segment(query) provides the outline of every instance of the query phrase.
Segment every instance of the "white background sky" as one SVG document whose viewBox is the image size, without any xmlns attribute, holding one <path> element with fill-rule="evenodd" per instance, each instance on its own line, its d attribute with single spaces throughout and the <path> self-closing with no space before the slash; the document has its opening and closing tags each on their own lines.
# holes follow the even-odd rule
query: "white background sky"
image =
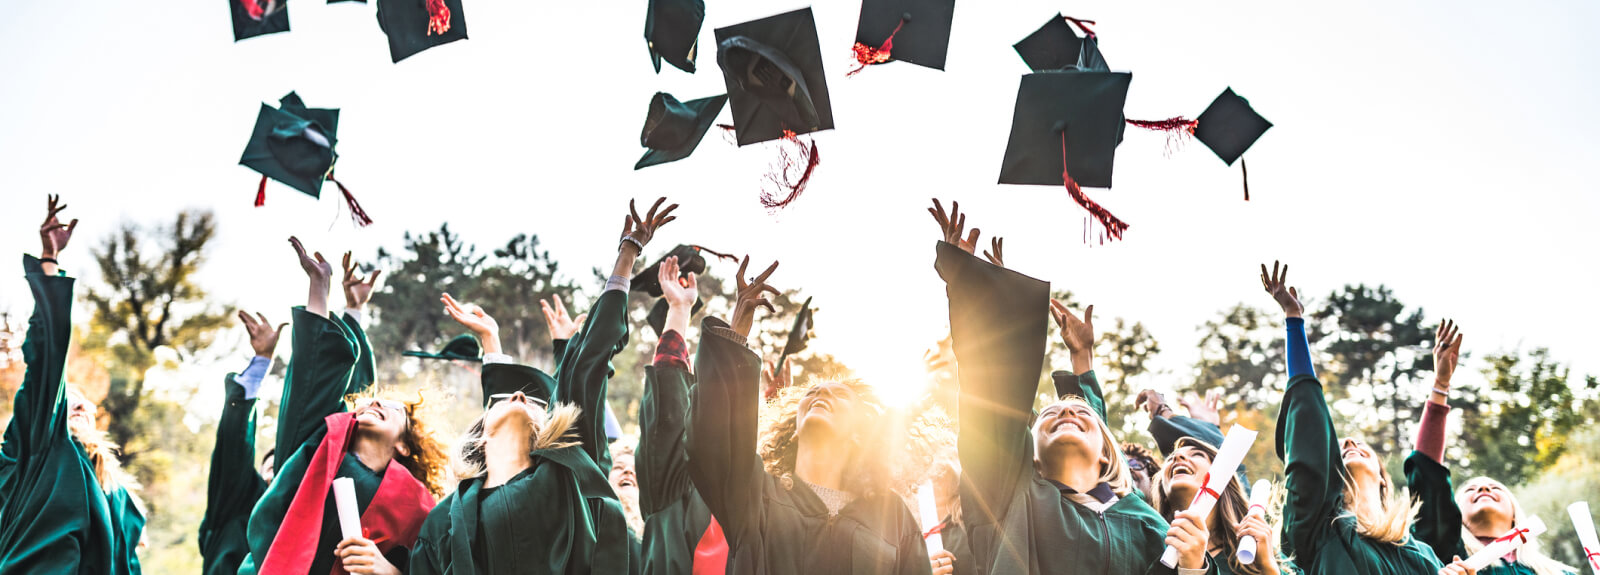
<svg viewBox="0 0 1600 575">
<path fill-rule="evenodd" d="M 860 2 L 827 0 L 814 5 L 838 130 L 817 134 L 823 161 L 804 197 L 774 218 L 757 204 L 758 182 L 773 152 L 766 145 L 737 149 L 713 132 L 687 161 L 634 172 L 648 98 L 658 89 L 688 100 L 726 91 L 714 58 L 713 29 L 805 6 L 790 0 L 709 0 L 698 74 L 652 71 L 642 37 L 645 1 L 526 2 L 466 0 L 470 38 L 391 64 L 371 5 L 291 2 L 293 32 L 233 43 L 225 1 L 0 0 L 0 110 L 0 254 L 34 250 L 46 192 L 62 193 L 83 223 L 63 263 L 72 272 L 89 272 L 88 249 L 123 220 L 164 221 L 184 206 L 215 209 L 222 227 L 202 280 L 218 299 L 281 317 L 303 298 L 303 279 L 285 239 L 295 233 L 326 254 L 399 246 L 403 231 L 434 229 L 443 220 L 483 247 L 531 231 L 579 278 L 611 262 L 626 201 L 666 195 L 684 205 L 650 254 L 689 241 L 784 263 L 772 282 L 809 291 L 823 309 L 816 348 L 836 354 L 879 384 L 918 378 L 922 352 L 946 330 L 942 285 L 931 268 L 938 229 L 924 210 L 930 196 L 959 199 L 985 233 L 1006 236 L 1008 265 L 1074 291 L 1106 317 L 1143 320 L 1162 342 L 1169 383 L 1187 378 L 1199 324 L 1239 300 L 1270 307 L 1256 280 L 1256 263 L 1281 258 L 1294 264 L 1292 283 L 1319 297 L 1345 283 L 1386 283 L 1406 302 L 1460 320 L 1473 353 L 1546 346 L 1584 372 L 1600 372 L 1594 306 L 1597 189 L 1600 45 L 1590 27 L 1600 16 L 1597 2 L 1047 2 L 1040 0 L 960 0 L 945 73 L 897 62 L 846 79 Z M 1249 152 L 1253 201 L 1242 202 L 1238 174 L 1196 141 L 1165 158 L 1163 137 L 1131 130 L 1117 153 L 1116 189 L 1088 192 L 1133 226 L 1123 243 L 1090 249 L 1079 241 L 1084 214 L 1059 187 L 996 186 L 1022 63 L 1009 46 L 1059 11 L 1094 20 L 1111 67 L 1135 73 L 1125 112 L 1138 119 L 1197 114 L 1229 85 L 1276 125 Z M 313 107 L 342 107 L 339 174 L 378 223 L 359 231 L 334 215 L 339 193 L 330 185 L 321 203 L 274 182 L 265 208 L 251 208 L 258 175 L 237 163 L 259 106 L 293 89 Z M 24 316 L 32 307 L 20 272 L 0 280 L 0 307 Z"/>
</svg>

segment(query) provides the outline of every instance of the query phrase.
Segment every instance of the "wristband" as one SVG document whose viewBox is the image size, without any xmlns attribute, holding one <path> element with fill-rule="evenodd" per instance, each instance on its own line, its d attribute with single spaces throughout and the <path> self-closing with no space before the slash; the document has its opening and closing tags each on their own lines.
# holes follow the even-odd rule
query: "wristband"
<svg viewBox="0 0 1600 575">
<path fill-rule="evenodd" d="M 41 263 L 47 263 L 52 264 L 59 265 L 59 262 L 54 258 L 46 257 L 38 258 Z"/>
<path fill-rule="evenodd" d="M 1438 394 L 1447 398 L 1449 397 L 1449 390 L 1445 389 L 1442 389 L 1438 387 L 1434 387 L 1431 392 Z"/>
<path fill-rule="evenodd" d="M 642 255 L 645 246 L 639 241 L 630 235 L 625 235 L 620 239 L 618 250 L 621 251 L 622 247 L 622 242 L 631 243 L 636 246 L 636 247 Z"/>
</svg>

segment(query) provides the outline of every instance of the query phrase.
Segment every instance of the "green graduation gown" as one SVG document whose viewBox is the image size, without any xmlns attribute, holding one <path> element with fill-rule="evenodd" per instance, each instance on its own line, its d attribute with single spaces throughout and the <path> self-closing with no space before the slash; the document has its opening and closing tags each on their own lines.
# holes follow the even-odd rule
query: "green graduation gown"
<svg viewBox="0 0 1600 575">
<path fill-rule="evenodd" d="M 832 517 L 819 497 L 802 481 L 787 482 L 766 473 L 757 449 L 758 414 L 762 401 L 760 382 L 761 361 L 722 320 L 708 317 L 702 324 L 702 336 L 695 364 L 698 380 L 693 390 L 688 440 L 690 478 L 726 535 L 730 550 L 729 571 L 742 574 L 785 575 L 824 573 L 839 575 L 886 574 L 929 574 L 931 567 L 918 523 L 902 500 L 891 494 L 853 500 Z"/>
<path fill-rule="evenodd" d="M 256 415 L 254 398 L 246 398 L 244 388 L 235 381 L 236 374 L 229 374 L 226 379 L 226 402 L 218 424 L 208 483 L 207 507 L 200 526 L 198 542 L 202 553 L 204 575 L 234 575 L 249 550 L 246 538 L 246 531 L 251 510 L 267 486 L 255 466 Z"/>
<path fill-rule="evenodd" d="M 645 370 L 646 383 L 639 413 L 641 432 L 636 460 L 641 509 L 645 519 L 642 572 L 651 575 L 687 575 L 693 572 L 697 548 L 712 523 L 712 515 L 689 476 L 689 462 L 686 442 L 690 392 L 694 378 L 693 374 L 677 366 L 647 366 Z"/>
<path fill-rule="evenodd" d="M 1285 465 L 1287 498 L 1283 510 L 1283 554 L 1294 557 L 1296 566 L 1303 572 L 1312 575 L 1434 575 L 1443 566 L 1431 548 L 1413 536 L 1401 545 L 1373 541 L 1358 534 L 1355 518 L 1345 513 L 1343 508 L 1344 472 L 1339 439 L 1334 429 L 1320 382 L 1312 375 L 1298 375 L 1290 381 L 1285 392 L 1277 425 L 1276 450 Z"/>
<path fill-rule="evenodd" d="M 1462 537 L 1462 514 L 1456 502 L 1449 469 L 1420 451 L 1413 451 L 1404 462 L 1408 488 L 1421 507 L 1418 518 L 1412 529 L 1413 537 L 1430 547 L 1441 562 L 1448 562 L 1458 556 L 1464 558 L 1468 556 Z M 1478 575 L 1536 575 L 1532 568 L 1521 563 L 1507 562 L 1503 558 L 1478 571 Z M 1572 571 L 1563 571 L 1569 575 L 1578 575 Z"/>
<path fill-rule="evenodd" d="M 607 478 L 611 465 L 603 414 L 612 357 L 626 345 L 628 330 L 626 322 L 627 292 L 609 289 L 597 300 L 580 332 L 564 346 L 552 390 L 527 393 L 552 398 L 551 406 L 564 403 L 576 405 L 583 411 L 574 433 L 580 445 L 535 451 L 532 465 L 484 497 L 483 478 L 464 480 L 457 491 L 438 505 L 425 520 L 411 559 L 411 575 L 628 574 L 630 555 L 626 519 Z M 483 366 L 484 388 L 548 389 L 550 379 L 527 365 L 491 364 Z M 482 565 L 474 554 L 481 548 Z"/>
<path fill-rule="evenodd" d="M 27 371 L 15 396 L 13 416 L 0 447 L 0 574 L 29 574 L 138 575 L 141 571 L 136 549 L 146 520 L 121 486 L 109 494 L 102 490 L 91 462 L 67 426 L 68 403 L 64 371 L 71 333 L 71 309 L 75 280 L 64 275 L 46 276 L 38 259 L 24 255 L 23 268 L 36 305 L 22 346 Z"/>
<path fill-rule="evenodd" d="M 947 243 L 939 241 L 936 268 L 947 285 L 952 336 L 960 373 L 958 448 L 963 470 L 962 512 L 978 572 L 1008 575 L 1047 573 L 1089 573 L 1117 575 L 1176 572 L 1160 564 L 1168 524 L 1140 496 L 1122 497 L 1102 513 L 1064 497 L 1059 487 L 1035 473 L 1031 410 L 1044 358 L 1049 284 L 982 261 Z M 1085 399 L 1104 418 L 1104 399 L 1092 371 L 1056 385 Z"/>
</svg>

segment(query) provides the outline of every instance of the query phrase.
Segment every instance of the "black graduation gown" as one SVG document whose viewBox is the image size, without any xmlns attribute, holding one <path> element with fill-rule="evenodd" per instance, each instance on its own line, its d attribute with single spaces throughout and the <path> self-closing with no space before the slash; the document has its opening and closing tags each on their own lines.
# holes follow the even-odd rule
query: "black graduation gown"
<svg viewBox="0 0 1600 575">
<path fill-rule="evenodd" d="M 711 524 L 712 515 L 690 478 L 687 439 L 690 391 L 695 377 L 681 367 L 645 367 L 646 383 L 640 409 L 641 434 L 636 458 L 641 506 L 645 521 L 642 548 L 643 559 L 642 572 L 651 575 L 687 575 L 692 573 L 697 546 Z"/>
</svg>

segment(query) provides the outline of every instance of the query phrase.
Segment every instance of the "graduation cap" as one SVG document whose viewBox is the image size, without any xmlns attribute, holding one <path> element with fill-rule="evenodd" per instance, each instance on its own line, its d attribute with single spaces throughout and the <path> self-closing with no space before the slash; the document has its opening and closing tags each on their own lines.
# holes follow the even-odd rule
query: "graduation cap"
<svg viewBox="0 0 1600 575">
<path fill-rule="evenodd" d="M 338 157 L 336 150 L 339 109 L 308 108 L 296 93 L 291 92 L 281 99 L 278 109 L 262 103 L 251 137 L 241 157 L 240 163 L 262 174 L 254 205 L 259 208 L 264 205 L 267 179 L 274 179 L 315 198 L 319 198 L 323 180 L 334 182 L 343 195 L 356 221 L 363 226 L 373 222 L 345 186 L 333 177 L 332 172 Z"/>
<path fill-rule="evenodd" d="M 396 63 L 417 53 L 436 46 L 467 38 L 467 29 L 461 0 L 378 0 L 377 15 L 381 30 L 387 35 L 392 61 Z"/>
<path fill-rule="evenodd" d="M 651 101 L 641 136 L 641 144 L 650 150 L 635 164 L 635 169 L 676 161 L 687 157 L 694 151 L 721 111 L 728 98 L 725 94 L 681 103 L 672 95 L 658 91 Z"/>
<path fill-rule="evenodd" d="M 1037 72 L 1070 69 L 1097 71 L 1109 71 L 1109 67 L 1098 49 L 1096 34 L 1086 25 L 1095 23 L 1089 20 L 1082 20 L 1058 14 L 1037 30 L 1013 46 L 1032 71 Z M 1084 31 L 1084 36 L 1080 37 L 1069 22 Z"/>
<path fill-rule="evenodd" d="M 257 36 L 290 31 L 286 0 L 227 0 L 230 8 L 234 37 L 236 42 Z"/>
<path fill-rule="evenodd" d="M 852 48 L 858 67 L 847 74 L 852 76 L 870 65 L 885 63 L 892 60 L 903 61 L 939 70 L 944 70 L 953 20 L 954 0 L 863 0 L 855 43 Z"/>
<path fill-rule="evenodd" d="M 714 32 L 718 43 L 718 64 L 722 68 L 733 114 L 737 143 L 741 146 L 834 128 L 833 120 L 814 18 L 811 9 L 807 8 L 718 29 Z"/>
<path fill-rule="evenodd" d="M 471 361 L 482 362 L 482 351 L 478 339 L 470 334 L 463 334 L 452 338 L 438 353 L 430 353 L 423 351 L 403 351 L 404 356 L 426 359 Z"/>
<path fill-rule="evenodd" d="M 1247 100 L 1237 95 L 1230 87 L 1217 97 L 1197 119 L 1199 123 L 1194 130 L 1194 136 L 1209 148 L 1230 167 L 1238 159 L 1243 174 L 1245 201 L 1249 200 L 1247 172 L 1241 155 L 1273 125 L 1253 110 Z"/>
<path fill-rule="evenodd" d="M 666 254 L 633 277 L 630 282 L 630 291 L 644 292 L 651 297 L 661 297 L 663 293 L 659 280 L 659 269 L 662 261 L 669 257 L 677 257 L 681 278 L 686 278 L 689 273 L 704 274 L 707 268 L 707 260 L 700 254 L 704 252 L 725 259 L 737 261 L 733 256 L 712 251 L 697 245 L 678 245 Z"/>
<path fill-rule="evenodd" d="M 813 324 L 813 312 L 810 306 L 812 298 L 808 297 L 797 314 L 795 320 L 777 364 L 778 369 L 782 369 L 788 356 L 804 350 L 807 346 Z"/>
<path fill-rule="evenodd" d="M 696 71 L 697 39 L 705 17 L 704 0 L 649 0 L 644 34 L 655 71 L 660 73 L 662 61 L 691 74 Z"/>
<path fill-rule="evenodd" d="M 670 310 L 670 306 L 664 298 L 658 298 L 647 316 L 647 323 L 652 329 L 658 338 L 665 332 L 665 323 L 667 315 Z M 699 313 L 703 307 L 703 300 L 697 298 L 690 312 L 691 316 Z"/>
<path fill-rule="evenodd" d="M 1003 184 L 1042 185 L 1064 185 L 1074 200 L 1091 213 L 1113 240 L 1119 238 L 1128 225 L 1085 195 L 1080 187 L 1111 188 L 1115 152 L 1125 125 L 1122 109 L 1131 80 L 1131 73 L 1066 70 L 1034 73 L 1022 77 L 1015 106 L 1013 122 L 999 180 Z"/>
<path fill-rule="evenodd" d="M 530 366 L 518 364 L 497 363 L 484 366 L 481 378 L 483 404 L 486 409 L 492 396 L 520 392 L 526 396 L 543 402 L 548 406 L 551 402 L 558 383 L 555 379 L 542 371 Z"/>
</svg>

